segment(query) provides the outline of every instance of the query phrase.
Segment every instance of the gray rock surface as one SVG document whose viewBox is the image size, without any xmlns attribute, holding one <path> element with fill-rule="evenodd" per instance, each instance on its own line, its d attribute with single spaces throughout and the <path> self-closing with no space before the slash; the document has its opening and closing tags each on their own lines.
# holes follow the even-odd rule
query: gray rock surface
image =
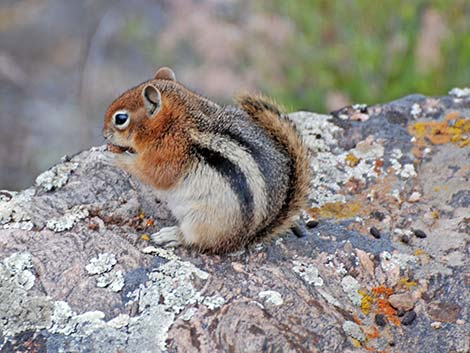
<svg viewBox="0 0 470 353">
<path fill-rule="evenodd" d="M 148 241 L 148 235 L 174 222 L 165 207 L 159 203 L 151 189 L 110 165 L 104 147 L 93 148 L 63 160 L 36 178 L 36 185 L 20 192 L 0 191 L 0 352 L 350 352 L 354 351 L 417 352 L 470 352 L 470 97 L 465 90 L 455 90 L 447 97 L 432 98 L 414 95 L 389 103 L 367 107 L 360 105 L 345 108 L 329 116 L 303 112 L 291 113 L 312 153 L 312 208 L 306 211 L 320 223 L 314 228 L 304 227 L 305 238 L 289 234 L 271 242 L 254 244 L 235 253 L 219 256 L 210 256 L 185 249 L 168 250 L 154 247 Z M 370 235 L 371 226 L 379 230 L 380 238 Z"/>
</svg>

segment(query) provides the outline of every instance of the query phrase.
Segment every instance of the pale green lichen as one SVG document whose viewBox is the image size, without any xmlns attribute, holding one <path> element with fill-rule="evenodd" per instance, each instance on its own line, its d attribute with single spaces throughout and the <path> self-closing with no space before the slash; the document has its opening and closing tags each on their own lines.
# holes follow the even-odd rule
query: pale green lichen
<svg viewBox="0 0 470 353">
<path fill-rule="evenodd" d="M 124 276 L 122 272 L 123 271 L 117 270 L 119 271 L 110 272 L 101 274 L 97 279 L 97 286 L 102 288 L 107 287 L 113 291 L 118 292 L 123 288 L 125 283 Z"/>
<path fill-rule="evenodd" d="M 78 314 L 72 310 L 68 303 L 63 301 L 55 301 L 47 297 L 28 295 L 32 277 L 28 273 L 34 271 L 31 255 L 26 253 L 14 254 L 0 263 L 0 310 L 3 319 L 0 319 L 0 333 L 7 337 L 29 330 L 45 329 L 54 334 L 64 335 L 69 338 L 56 342 L 58 351 L 83 351 L 87 349 L 98 352 L 124 350 L 131 346 L 134 351 L 143 352 L 147 351 L 158 352 L 166 350 L 166 341 L 170 327 L 179 315 L 192 304 L 205 306 L 214 311 L 227 301 L 219 295 L 205 296 L 195 286 L 193 282 L 196 278 L 203 281 L 209 279 L 209 274 L 177 256 L 170 250 L 153 248 L 149 249 L 165 258 L 167 262 L 150 272 L 146 283 L 137 289 L 134 297 L 127 304 L 138 301 L 139 312 L 133 318 L 126 314 L 120 314 L 110 320 L 105 320 L 105 314 L 98 310 Z M 117 263 L 116 256 L 104 253 L 91 260 L 87 268 L 88 273 L 99 276 L 113 274 L 113 268 Z M 197 313 L 197 307 L 189 307 L 181 317 L 188 320 Z M 116 271 L 117 277 L 122 279 L 122 271 Z M 107 287 L 112 287 L 113 281 Z"/>
<path fill-rule="evenodd" d="M 117 262 L 116 258 L 114 254 L 106 253 L 101 253 L 96 257 L 91 259 L 89 264 L 85 268 L 87 272 L 91 275 L 101 274 L 110 271 Z"/>
<path fill-rule="evenodd" d="M 32 297 L 28 296 L 28 290 L 34 286 L 35 279 L 34 274 L 30 271 L 33 269 L 31 253 L 14 253 L 0 263 L 0 333 L 7 337 L 11 337 L 18 333 L 26 331 L 46 328 L 50 326 L 52 309 L 52 300 L 45 296 L 40 296 Z"/>
<path fill-rule="evenodd" d="M 119 329 L 128 326 L 130 321 L 130 316 L 126 314 L 119 314 L 119 315 L 112 319 L 107 322 L 108 325 L 117 329 Z"/>
<path fill-rule="evenodd" d="M 75 323 L 72 324 L 72 318 L 75 314 L 67 303 L 63 301 L 55 301 L 54 304 L 54 308 L 53 313 L 51 317 L 52 323 L 51 327 L 49 329 L 50 332 L 55 333 L 59 333 L 67 335 L 71 334 L 75 328 Z"/>
<path fill-rule="evenodd" d="M 341 283 L 343 290 L 348 296 L 352 303 L 356 306 L 361 306 L 362 298 L 362 297 L 359 293 L 360 286 L 358 281 L 353 277 L 349 275 L 347 275 L 342 279 Z"/>
<path fill-rule="evenodd" d="M 124 276 L 121 270 L 111 271 L 114 265 L 118 262 L 114 254 L 106 253 L 101 253 L 96 257 L 91 259 L 89 264 L 85 268 L 87 272 L 91 275 L 98 275 L 96 281 L 97 287 L 103 288 L 107 287 L 115 292 L 119 292 L 123 288 L 125 283 Z"/>
<path fill-rule="evenodd" d="M 68 181 L 70 175 L 79 165 L 78 163 L 66 162 L 57 165 L 46 171 L 41 174 L 37 177 L 35 182 L 37 187 L 41 188 L 46 191 L 49 191 L 63 187 Z"/>
<path fill-rule="evenodd" d="M 266 291 L 262 291 L 258 293 L 258 297 L 262 299 L 264 299 L 265 303 L 271 304 L 275 306 L 279 306 L 283 304 L 284 302 L 282 296 L 279 292 L 272 290 L 268 290 Z"/>
<path fill-rule="evenodd" d="M 313 284 L 315 286 L 322 286 L 324 282 L 322 278 L 320 277 L 318 269 L 313 265 L 312 264 L 308 264 L 298 261 L 294 260 L 293 263 L 294 265 L 292 269 L 295 272 L 303 279 L 309 284 Z"/>
<path fill-rule="evenodd" d="M 55 232 L 60 232 L 72 229 L 76 222 L 89 216 L 89 212 L 83 205 L 78 205 L 73 207 L 69 210 L 61 217 L 55 218 L 48 220 L 46 224 L 47 228 Z"/>
<path fill-rule="evenodd" d="M 179 317 L 183 320 L 186 321 L 187 321 L 191 320 L 194 315 L 195 315 L 198 310 L 197 308 L 193 307 L 189 308 Z"/>
<path fill-rule="evenodd" d="M 311 154 L 310 165 L 312 170 L 311 191 L 310 198 L 313 202 L 312 206 L 319 207 L 329 203 L 344 203 L 347 199 L 340 191 L 342 187 L 348 180 L 355 179 L 363 181 L 378 177 L 380 170 L 377 169 L 377 160 L 382 159 L 384 154 L 384 146 L 370 139 L 359 142 L 354 148 L 344 152 L 335 136 L 343 130 L 331 122 L 331 116 L 304 112 L 298 112 L 289 115 L 290 119 L 294 121 L 308 149 L 314 153 Z M 350 163 L 352 155 L 354 163 Z"/>
<path fill-rule="evenodd" d="M 219 296 L 215 295 L 217 296 L 208 297 L 204 297 L 203 301 L 202 299 L 202 304 L 203 304 L 209 308 L 210 310 L 214 310 L 220 307 L 224 304 L 226 303 L 226 301 L 223 297 Z"/>
<path fill-rule="evenodd" d="M 28 231 L 33 229 L 34 227 L 34 226 L 33 222 L 29 221 L 23 221 L 19 222 L 13 222 L 7 223 L 2 227 L 5 229 L 18 229 Z"/>
<path fill-rule="evenodd" d="M 462 98 L 469 97 L 470 95 L 470 88 L 454 88 L 449 91 L 449 95 L 453 96 L 457 98 Z"/>
<path fill-rule="evenodd" d="M 0 201 L 0 225 L 4 225 L 4 228 L 8 228 L 21 229 L 26 228 L 27 231 L 35 225 L 31 221 L 31 216 L 27 206 L 29 205 L 35 193 L 35 189 L 27 189 L 18 193 L 8 192 L 12 197 L 10 198 L 2 198 Z"/>
<path fill-rule="evenodd" d="M 310 161 L 310 166 L 312 170 L 311 190 L 310 199 L 314 201 L 314 206 L 319 206 L 329 202 L 345 202 L 344 196 L 338 193 L 341 183 L 347 180 L 346 174 L 337 167 L 340 159 L 337 154 L 343 151 L 336 149 L 339 144 L 334 134 L 342 130 L 330 121 L 331 116 L 305 112 L 297 112 L 289 115 L 289 117 L 296 125 L 308 149 L 313 152 Z"/>
<path fill-rule="evenodd" d="M 366 341 L 366 337 L 359 325 L 352 321 L 345 321 L 342 326 L 343 329 L 346 334 L 351 337 L 363 343 Z"/>
<path fill-rule="evenodd" d="M 188 305 L 200 303 L 210 306 L 214 309 L 226 302 L 222 297 L 211 297 L 204 303 L 205 297 L 194 287 L 193 280 L 196 277 L 202 280 L 208 280 L 209 274 L 199 269 L 190 262 L 183 261 L 170 250 L 152 247 L 146 247 L 145 253 L 155 253 L 168 261 L 151 272 L 144 288 L 140 289 L 136 298 L 139 302 L 140 313 L 138 318 L 131 318 L 128 328 L 130 334 L 129 339 L 129 345 L 138 345 L 143 351 L 147 350 L 151 351 L 156 349 L 163 351 L 166 345 L 167 332 L 176 318 Z M 185 318 L 191 317 L 195 313 L 191 311 Z"/>
</svg>

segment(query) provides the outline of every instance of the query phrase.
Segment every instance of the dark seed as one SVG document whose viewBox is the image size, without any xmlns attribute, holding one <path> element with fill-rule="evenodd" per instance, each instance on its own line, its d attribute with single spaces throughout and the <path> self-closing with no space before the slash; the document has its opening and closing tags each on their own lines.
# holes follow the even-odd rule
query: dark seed
<svg viewBox="0 0 470 353">
<path fill-rule="evenodd" d="M 299 238 L 305 237 L 309 234 L 297 224 L 294 224 L 291 228 L 294 234 Z"/>
<path fill-rule="evenodd" d="M 401 242 L 405 243 L 403 244 L 408 244 L 410 240 L 409 236 L 405 234 L 401 236 Z"/>
<path fill-rule="evenodd" d="M 418 230 L 414 230 L 414 235 L 419 238 L 426 238 L 427 236 L 427 235 L 424 231 L 417 229 Z"/>
<path fill-rule="evenodd" d="M 306 223 L 306 226 L 309 228 L 314 228 L 318 226 L 319 224 L 320 223 L 316 220 L 312 219 L 308 219 Z"/>
<path fill-rule="evenodd" d="M 415 311 L 408 311 L 410 312 L 406 312 L 401 321 L 402 324 L 406 326 L 411 324 L 416 318 L 417 315 L 416 315 Z"/>
<path fill-rule="evenodd" d="M 381 314 L 377 314 L 376 316 L 375 314 L 375 318 L 374 320 L 375 322 L 378 326 L 383 327 L 386 325 L 386 320 L 385 315 Z"/>
<path fill-rule="evenodd" d="M 378 211 L 374 211 L 371 213 L 372 217 L 373 217 L 380 221 L 383 221 L 385 218 L 385 214 L 382 212 Z"/>
<path fill-rule="evenodd" d="M 379 230 L 375 227 L 371 227 L 370 229 L 370 233 L 374 238 L 379 239 L 381 238 L 381 234 Z"/>
</svg>

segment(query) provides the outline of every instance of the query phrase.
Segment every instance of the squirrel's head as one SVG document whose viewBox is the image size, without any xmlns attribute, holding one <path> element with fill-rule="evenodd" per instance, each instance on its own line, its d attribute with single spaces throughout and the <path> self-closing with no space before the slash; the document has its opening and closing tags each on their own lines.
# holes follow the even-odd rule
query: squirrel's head
<svg viewBox="0 0 470 353">
<path fill-rule="evenodd" d="M 110 105 L 106 113 L 103 131 L 103 135 L 107 139 L 109 149 L 115 153 L 124 153 L 122 152 L 134 153 L 139 152 L 139 145 L 138 140 L 143 138 L 146 132 L 153 130 L 160 124 L 164 124 L 160 116 L 164 114 L 162 111 L 164 104 L 160 86 L 164 85 L 166 81 L 175 81 L 175 74 L 170 68 L 162 67 L 155 74 L 154 79 L 141 84 L 125 92 Z"/>
</svg>

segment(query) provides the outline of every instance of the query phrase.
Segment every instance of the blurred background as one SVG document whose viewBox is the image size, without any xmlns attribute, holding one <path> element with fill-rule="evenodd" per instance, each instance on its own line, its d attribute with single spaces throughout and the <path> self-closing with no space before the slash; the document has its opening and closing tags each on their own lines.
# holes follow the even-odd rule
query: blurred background
<svg viewBox="0 0 470 353">
<path fill-rule="evenodd" d="M 103 116 L 108 104 L 122 92 L 151 77 L 157 67 L 165 65 L 174 68 L 178 79 L 191 88 L 222 103 L 229 103 L 232 96 L 243 90 L 260 91 L 273 97 L 291 111 L 303 109 L 326 113 L 352 103 L 376 103 L 388 101 L 412 93 L 444 96 L 453 86 L 470 86 L 470 0 L 386 0 L 382 1 L 278 0 L 0 0 L 0 189 L 21 189 L 32 184 L 36 175 L 58 161 L 60 157 L 103 142 L 101 131 Z"/>
</svg>

